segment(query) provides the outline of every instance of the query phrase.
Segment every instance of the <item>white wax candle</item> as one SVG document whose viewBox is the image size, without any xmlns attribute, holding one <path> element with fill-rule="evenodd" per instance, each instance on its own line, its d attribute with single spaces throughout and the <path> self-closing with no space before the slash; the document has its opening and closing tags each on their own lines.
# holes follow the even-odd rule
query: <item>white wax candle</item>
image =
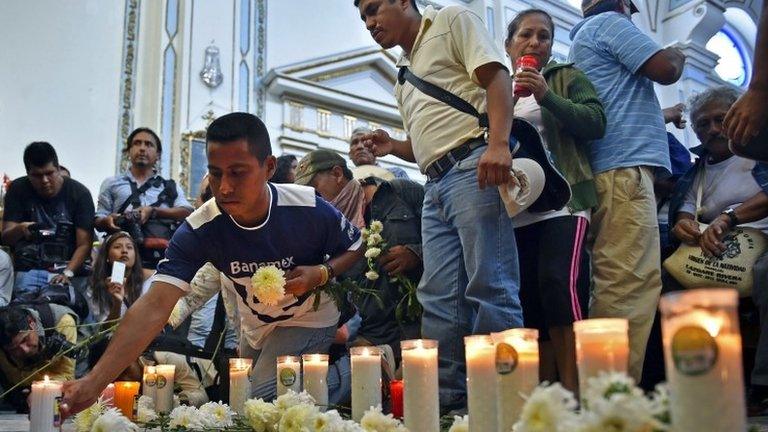
<svg viewBox="0 0 768 432">
<path fill-rule="evenodd" d="M 30 398 L 30 431 L 41 432 L 55 432 L 60 428 L 61 424 L 60 405 L 62 394 L 62 382 L 49 380 L 47 375 L 43 381 L 37 381 L 32 383 Z"/>
<path fill-rule="evenodd" d="M 373 347 L 354 347 L 350 349 L 351 359 L 352 385 L 352 419 L 357 422 L 361 420 L 366 410 L 371 407 L 375 407 L 382 404 L 381 395 L 381 352 L 379 348 Z"/>
<path fill-rule="evenodd" d="M 672 293 L 663 296 L 661 302 L 663 340 L 666 369 L 670 392 L 670 413 L 673 431 L 745 431 L 747 427 L 742 364 L 742 351 L 737 312 L 738 296 L 734 289 L 704 289 Z"/>
<path fill-rule="evenodd" d="M 534 329 L 511 329 L 504 332 L 491 334 L 496 344 L 496 364 L 499 375 L 498 386 L 499 391 L 497 407 L 498 411 L 498 431 L 503 432 L 509 432 L 519 419 L 526 399 L 539 383 L 539 364 L 538 331 Z"/>
<path fill-rule="evenodd" d="M 401 342 L 404 389 L 404 422 L 409 431 L 429 432 L 435 432 L 440 430 L 439 419 L 438 366 L 438 343 L 434 340 L 407 340 Z"/>
<path fill-rule="evenodd" d="M 153 407 L 156 402 L 156 393 L 157 375 L 155 366 L 144 366 L 143 373 L 142 386 L 142 395 L 150 397 L 152 399 Z"/>
<path fill-rule="evenodd" d="M 156 365 L 156 392 L 155 409 L 158 413 L 165 412 L 170 412 L 173 408 L 174 383 L 175 369 L 175 365 Z"/>
<path fill-rule="evenodd" d="M 323 410 L 328 407 L 328 388 L 327 384 L 328 364 L 329 358 L 327 354 L 306 354 L 302 356 L 303 368 L 303 386 L 305 391 L 315 399 L 316 404 Z"/>
<path fill-rule="evenodd" d="M 492 338 L 487 335 L 475 335 L 464 337 L 467 374 L 467 384 L 469 427 L 469 431 L 496 431 L 498 427 L 497 401 L 498 397 L 496 363 L 496 351 Z"/>
<path fill-rule="evenodd" d="M 574 322 L 579 383 L 581 388 L 586 388 L 588 379 L 598 376 L 600 372 L 620 372 L 627 373 L 629 358 L 628 323 L 627 319 L 609 319 L 591 319 Z"/>
<path fill-rule="evenodd" d="M 229 392 L 229 405 L 238 414 L 244 414 L 244 402 L 250 398 L 251 390 L 250 372 L 252 359 L 238 358 L 231 358 L 229 361 L 229 377 L 230 381 Z"/>
<path fill-rule="evenodd" d="M 278 356 L 276 363 L 276 390 L 277 396 L 280 396 L 291 390 L 297 393 L 301 392 L 301 364 L 300 357 L 296 356 Z"/>
</svg>

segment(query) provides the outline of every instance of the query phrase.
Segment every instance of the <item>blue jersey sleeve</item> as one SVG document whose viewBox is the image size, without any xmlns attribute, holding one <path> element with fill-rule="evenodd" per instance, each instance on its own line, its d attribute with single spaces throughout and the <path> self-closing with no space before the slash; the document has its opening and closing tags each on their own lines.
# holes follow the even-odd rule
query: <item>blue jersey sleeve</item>
<svg viewBox="0 0 768 432">
<path fill-rule="evenodd" d="M 630 71 L 635 75 L 645 62 L 662 48 L 652 39 L 644 33 L 628 19 L 617 13 L 607 13 L 605 16 L 605 21 L 599 30 L 598 37 L 602 46 Z"/>
<path fill-rule="evenodd" d="M 323 199 L 317 196 L 317 209 L 323 221 L 323 227 L 326 233 L 326 241 L 324 247 L 324 253 L 332 257 L 349 250 L 357 250 L 362 243 L 360 230 L 356 227 L 341 213 L 334 207 Z"/>
<path fill-rule="evenodd" d="M 153 280 L 165 282 L 175 286 L 186 292 L 190 291 L 190 283 L 197 272 L 208 260 L 205 254 L 206 249 L 197 232 L 193 230 L 189 223 L 185 221 L 177 230 L 174 234 L 167 249 L 165 258 L 158 264 L 157 271 Z"/>
</svg>

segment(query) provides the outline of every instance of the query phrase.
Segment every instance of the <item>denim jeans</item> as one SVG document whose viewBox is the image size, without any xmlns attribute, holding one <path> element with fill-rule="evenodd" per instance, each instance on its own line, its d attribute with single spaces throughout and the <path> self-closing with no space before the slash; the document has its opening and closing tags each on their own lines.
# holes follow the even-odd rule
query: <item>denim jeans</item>
<svg viewBox="0 0 768 432">
<path fill-rule="evenodd" d="M 56 274 L 43 270 L 32 269 L 27 271 L 20 271 L 16 272 L 14 286 L 14 296 L 37 291 L 47 284 Z"/>
<path fill-rule="evenodd" d="M 458 403 L 466 396 L 466 373 L 463 337 L 472 334 L 484 334 L 523 326 L 523 317 L 519 299 L 519 272 L 513 222 L 507 214 L 499 195 L 498 188 L 491 185 L 480 191 L 477 179 L 477 162 L 487 147 L 481 147 L 456 165 L 437 181 L 429 181 L 425 186 L 425 196 L 422 215 L 422 233 L 424 264 L 424 273 L 418 288 L 418 298 L 424 309 L 422 320 L 422 337 L 439 341 L 439 377 L 441 405 L 448 406 Z"/>
<path fill-rule="evenodd" d="M 245 358 L 252 358 L 254 362 L 253 370 L 251 376 L 252 386 L 251 397 L 270 401 L 276 397 L 276 360 L 278 356 L 289 355 L 301 356 L 303 354 L 327 354 L 336 334 L 336 326 L 322 328 L 286 327 L 276 327 L 267 337 L 262 346 L 262 350 L 255 350 L 246 343 L 241 343 L 241 356 Z M 329 404 L 334 405 L 348 405 L 351 395 L 351 370 L 349 356 L 344 356 L 329 366 L 327 381 L 329 392 Z"/>
</svg>

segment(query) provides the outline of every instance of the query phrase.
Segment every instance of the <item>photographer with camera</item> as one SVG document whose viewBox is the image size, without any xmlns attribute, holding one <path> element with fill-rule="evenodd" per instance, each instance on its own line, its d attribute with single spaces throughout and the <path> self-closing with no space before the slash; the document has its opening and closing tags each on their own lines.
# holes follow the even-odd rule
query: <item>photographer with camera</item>
<svg viewBox="0 0 768 432">
<path fill-rule="evenodd" d="M 0 387 L 7 389 L 29 377 L 25 384 L 5 400 L 23 412 L 27 407 L 25 390 L 29 388 L 33 381 L 42 379 L 47 375 L 50 379 L 64 381 L 74 379 L 75 359 L 80 353 L 75 350 L 54 360 L 57 354 L 73 347 L 77 341 L 76 316 L 70 309 L 64 306 L 53 304 L 48 305 L 42 304 L 34 307 L 14 306 L 0 308 Z M 52 362 L 41 370 L 37 371 L 48 362 Z"/>
<path fill-rule="evenodd" d="M 138 245 L 143 269 L 154 270 L 157 263 L 163 256 L 169 240 L 176 228 L 194 209 L 187 200 L 182 189 L 172 180 L 167 180 L 156 173 L 155 166 L 162 152 L 162 146 L 159 137 L 150 128 L 137 128 L 128 136 L 124 153 L 127 153 L 131 163 L 129 170 L 124 174 L 108 178 L 101 185 L 98 201 L 95 224 L 96 228 L 107 233 L 111 233 L 121 230 L 128 232 Z"/>
<path fill-rule="evenodd" d="M 13 296 L 38 292 L 48 285 L 66 285 L 84 283 L 82 272 L 83 263 L 90 254 L 93 228 L 94 208 L 92 197 L 86 186 L 72 179 L 61 175 L 56 151 L 48 142 L 33 142 L 26 147 L 23 157 L 27 175 L 13 181 L 5 197 L 2 238 L 5 245 L 11 247 L 16 271 Z"/>
</svg>

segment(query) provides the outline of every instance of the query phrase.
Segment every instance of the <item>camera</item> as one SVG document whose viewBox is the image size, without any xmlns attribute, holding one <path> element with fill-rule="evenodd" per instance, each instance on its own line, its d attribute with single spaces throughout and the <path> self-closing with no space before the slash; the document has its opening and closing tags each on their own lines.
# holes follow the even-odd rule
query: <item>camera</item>
<svg viewBox="0 0 768 432">
<path fill-rule="evenodd" d="M 141 225 L 141 213 L 137 210 L 131 210 L 133 211 L 128 211 L 117 217 L 114 224 L 118 226 L 123 230 L 127 232 L 134 240 L 138 245 L 142 245 L 144 242 L 144 234 Z"/>
<path fill-rule="evenodd" d="M 42 358 L 48 360 L 55 358 L 57 356 L 62 355 L 75 360 L 82 360 L 87 358 L 88 352 L 87 346 L 77 347 L 71 343 L 61 333 L 53 332 L 51 334 L 45 336 L 43 349 L 41 353 Z"/>
<path fill-rule="evenodd" d="M 54 230 L 41 228 L 38 224 L 34 224 L 29 227 L 31 235 L 30 241 L 38 246 L 38 251 L 40 260 L 45 263 L 58 263 L 68 261 L 73 251 L 71 245 L 73 245 L 75 228 L 73 223 L 69 222 L 58 222 Z"/>
</svg>

